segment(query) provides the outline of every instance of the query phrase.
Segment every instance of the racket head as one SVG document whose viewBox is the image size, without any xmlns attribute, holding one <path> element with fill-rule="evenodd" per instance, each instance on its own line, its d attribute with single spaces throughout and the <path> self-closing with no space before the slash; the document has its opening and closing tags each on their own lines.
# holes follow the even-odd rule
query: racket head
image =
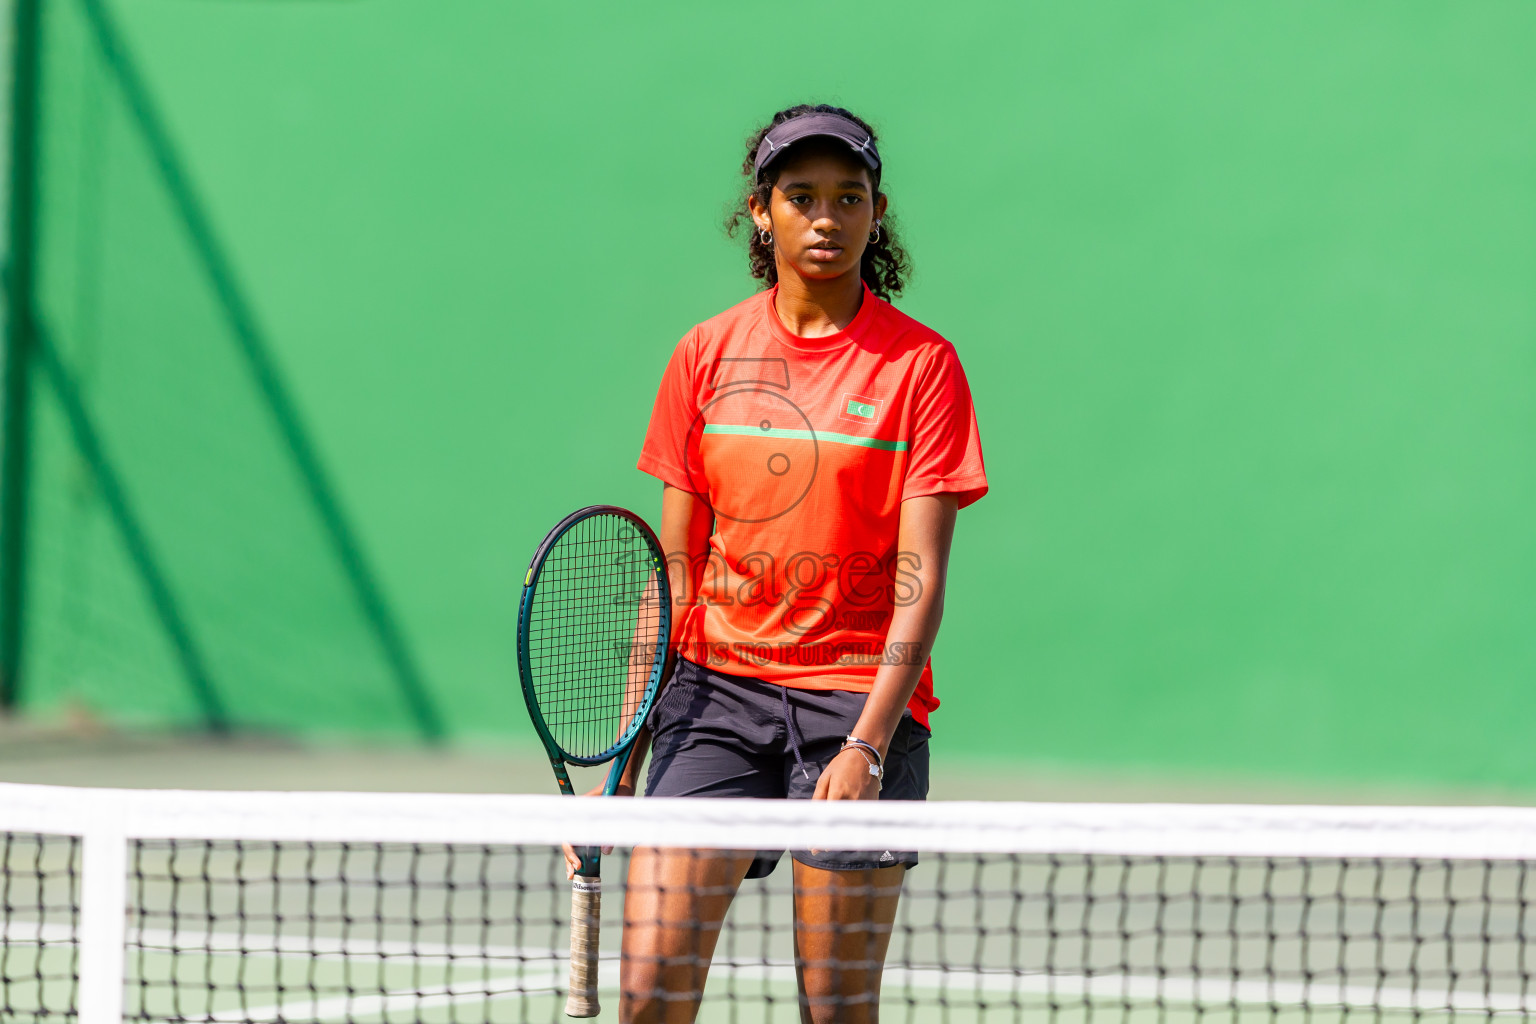
<svg viewBox="0 0 1536 1024">
<path fill-rule="evenodd" d="M 653 531 L 638 515 L 617 506 L 598 505 L 581 509 L 562 519 L 539 544 L 526 574 L 520 602 L 517 638 L 521 687 L 534 725 L 551 756 L 574 765 L 604 764 L 626 750 L 642 726 L 658 690 L 670 640 L 671 596 L 664 555 Z"/>
</svg>

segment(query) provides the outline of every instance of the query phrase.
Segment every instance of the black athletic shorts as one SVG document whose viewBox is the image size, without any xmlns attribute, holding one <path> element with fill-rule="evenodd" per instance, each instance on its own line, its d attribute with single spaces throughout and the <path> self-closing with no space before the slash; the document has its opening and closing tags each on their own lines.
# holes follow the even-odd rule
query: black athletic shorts
<svg viewBox="0 0 1536 1024">
<path fill-rule="evenodd" d="M 653 757 L 647 778 L 646 795 L 666 797 L 729 797 L 810 799 L 820 774 L 836 755 L 861 714 L 868 695 L 858 692 L 788 688 L 755 678 L 724 674 L 679 658 L 675 672 L 649 715 Z M 886 758 L 881 800 L 924 800 L 929 787 L 929 732 L 904 712 Z M 791 852 L 794 859 L 812 866 L 836 870 L 858 870 L 918 862 L 915 851 Z M 762 877 L 771 872 L 784 851 L 761 851 L 746 877 Z"/>
</svg>

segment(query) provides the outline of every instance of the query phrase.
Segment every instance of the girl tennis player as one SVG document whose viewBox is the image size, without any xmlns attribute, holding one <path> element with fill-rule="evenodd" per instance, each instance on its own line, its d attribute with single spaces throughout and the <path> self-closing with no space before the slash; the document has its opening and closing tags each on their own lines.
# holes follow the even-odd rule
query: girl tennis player
<svg viewBox="0 0 1536 1024">
<path fill-rule="evenodd" d="M 632 794 L 649 745 L 654 751 L 645 791 L 651 796 L 922 800 L 928 791 L 928 717 L 936 707 L 928 655 L 939 629 L 955 512 L 981 497 L 988 488 L 969 386 L 951 343 L 888 304 L 908 278 L 908 261 L 891 228 L 875 134 L 866 122 L 839 107 L 799 105 L 780 112 L 748 142 L 745 203 L 731 227 L 747 226 L 750 269 L 767 289 L 690 330 L 677 346 L 663 375 L 638 467 L 664 482 L 660 536 L 677 602 L 674 669 L 634 751 L 620 793 Z M 641 848 L 632 853 L 626 902 L 620 1017 L 626 1021 L 692 1021 L 721 923 L 740 881 L 770 873 L 781 855 Z M 918 858 L 908 851 L 793 851 L 797 967 L 804 1021 L 872 1022 L 903 873 Z"/>
</svg>

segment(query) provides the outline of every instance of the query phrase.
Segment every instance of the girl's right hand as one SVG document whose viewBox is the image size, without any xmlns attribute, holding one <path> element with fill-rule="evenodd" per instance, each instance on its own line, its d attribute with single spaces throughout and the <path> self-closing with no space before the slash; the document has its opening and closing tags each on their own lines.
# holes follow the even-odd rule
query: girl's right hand
<svg viewBox="0 0 1536 1024">
<path fill-rule="evenodd" d="M 573 880 L 580 866 L 580 860 L 571 845 L 563 844 L 562 849 L 567 867 L 567 880 Z M 633 784 L 628 784 L 621 782 L 615 791 L 614 796 L 633 797 L 635 790 Z M 588 797 L 604 795 L 604 784 L 599 784 L 583 795 Z M 602 848 L 601 852 L 606 855 L 612 852 L 613 847 L 607 846 Z"/>
</svg>

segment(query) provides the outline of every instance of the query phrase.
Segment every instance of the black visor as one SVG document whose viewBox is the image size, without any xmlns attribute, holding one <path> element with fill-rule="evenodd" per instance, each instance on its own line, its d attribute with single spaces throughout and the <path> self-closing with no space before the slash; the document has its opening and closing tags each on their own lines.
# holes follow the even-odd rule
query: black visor
<svg viewBox="0 0 1536 1024">
<path fill-rule="evenodd" d="M 877 179 L 881 162 L 872 136 L 848 118 L 833 113 L 809 113 L 793 118 L 773 127 L 758 146 L 754 162 L 756 178 L 760 181 L 765 170 L 781 156 L 793 143 L 812 137 L 833 138 L 846 144 L 874 173 Z"/>
</svg>

